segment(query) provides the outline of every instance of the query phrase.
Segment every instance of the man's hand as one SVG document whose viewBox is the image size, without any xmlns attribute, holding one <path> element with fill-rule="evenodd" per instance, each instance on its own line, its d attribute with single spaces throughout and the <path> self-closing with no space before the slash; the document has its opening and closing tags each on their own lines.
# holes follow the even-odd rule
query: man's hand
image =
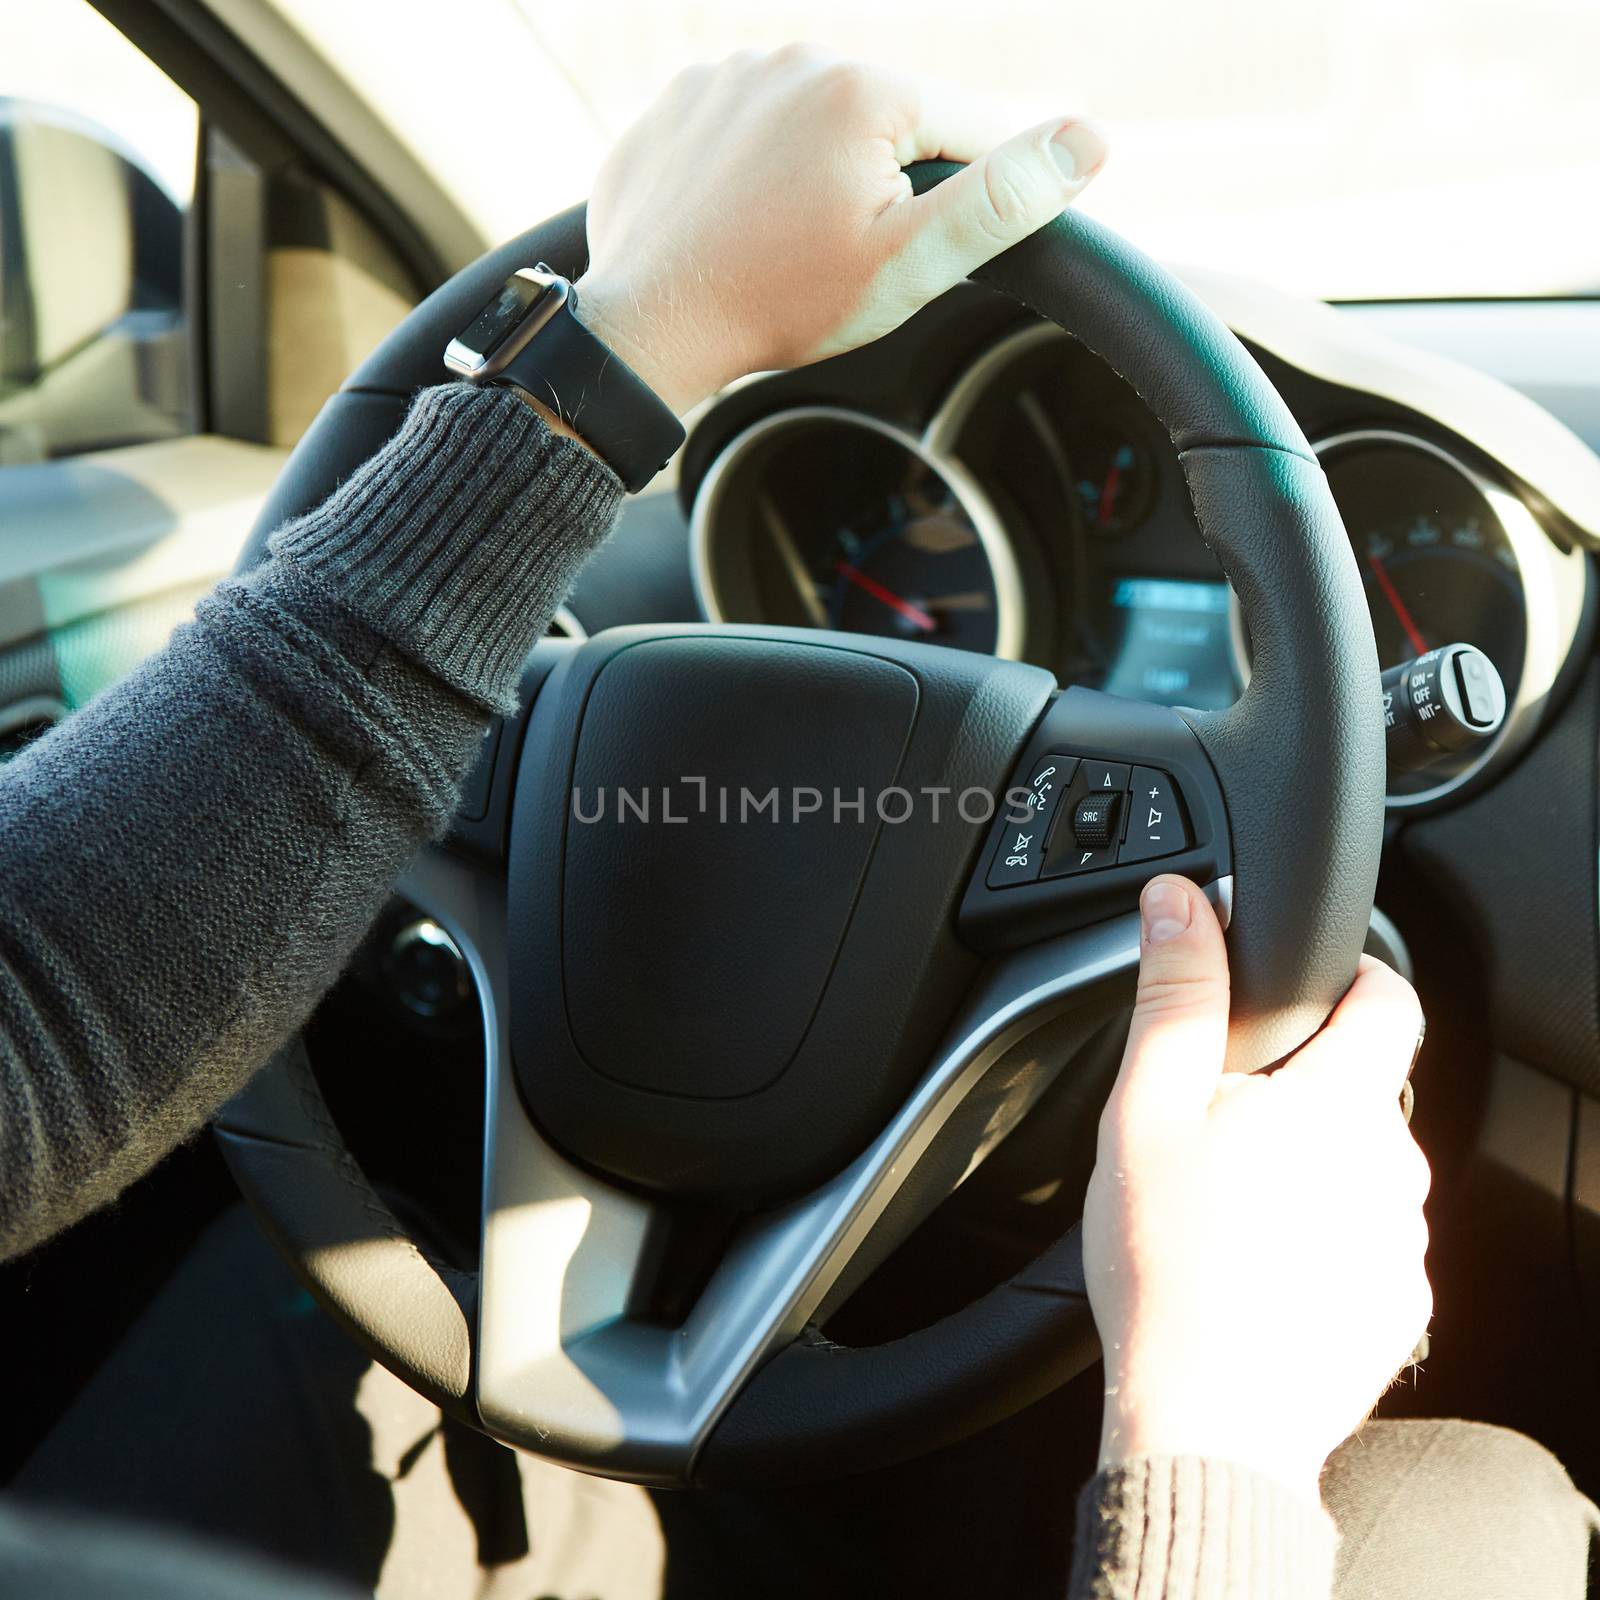
<svg viewBox="0 0 1600 1600">
<path fill-rule="evenodd" d="M 579 285 L 579 316 L 681 415 L 728 382 L 751 372 L 805 364 L 877 339 L 981 265 L 1056 217 L 1098 171 L 1106 156 L 1104 137 L 1088 122 L 1062 117 L 1006 139 L 992 117 L 953 92 L 793 45 L 770 55 L 749 52 L 683 72 L 613 150 L 598 177 L 588 208 L 589 270 Z M 971 164 L 928 195 L 913 198 L 903 166 L 933 156 Z"/>
<path fill-rule="evenodd" d="M 1323 1461 L 1363 1418 L 1414 1347 L 1432 1313 L 1425 1266 L 1428 1165 L 1403 1119 L 1398 1099 L 1418 1041 L 1422 1015 L 1413 989 L 1388 967 L 1364 957 L 1356 982 L 1321 1032 L 1271 1075 L 1224 1075 L 1229 996 L 1226 950 L 1218 922 L 1202 893 L 1181 878 L 1162 877 L 1144 891 L 1139 996 L 1119 1077 L 1101 1121 L 1097 1163 L 1086 1201 L 1084 1254 L 1090 1300 L 1106 1353 L 1102 1467 L 1142 1455 L 1200 1455 L 1230 1459 L 1271 1475 L 1314 1501 Z"/>
</svg>

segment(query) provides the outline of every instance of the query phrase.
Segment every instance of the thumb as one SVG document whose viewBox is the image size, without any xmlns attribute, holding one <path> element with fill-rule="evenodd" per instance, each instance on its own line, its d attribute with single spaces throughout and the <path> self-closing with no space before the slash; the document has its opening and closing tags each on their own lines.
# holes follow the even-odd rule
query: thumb
<svg viewBox="0 0 1600 1600">
<path fill-rule="evenodd" d="M 902 248 L 905 269 L 921 302 L 937 296 L 1013 245 L 1052 221 L 1078 196 L 1103 165 L 1107 155 L 1106 137 L 1091 121 L 1053 119 L 1012 138 L 930 190 L 885 214 L 910 232 Z"/>
<path fill-rule="evenodd" d="M 1112 1100 L 1121 1102 L 1122 1121 L 1204 1115 L 1223 1075 L 1229 1012 L 1229 979 L 1225 942 L 1216 915 L 1202 891 L 1183 878 L 1167 875 L 1152 879 L 1141 895 L 1140 967 L 1137 998 L 1123 1059 Z"/>
</svg>

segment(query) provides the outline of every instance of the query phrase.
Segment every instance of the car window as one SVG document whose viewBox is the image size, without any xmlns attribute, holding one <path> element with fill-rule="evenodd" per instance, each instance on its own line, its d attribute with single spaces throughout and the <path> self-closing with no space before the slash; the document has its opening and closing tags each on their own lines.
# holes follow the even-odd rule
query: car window
<svg viewBox="0 0 1600 1600">
<path fill-rule="evenodd" d="M 0 465 L 34 461 L 180 435 L 194 426 L 184 241 L 193 192 L 199 125 L 197 106 L 84 0 L 0 0 L 0 279 Z"/>
<path fill-rule="evenodd" d="M 1600 293 L 1600 126 L 1594 117 L 1600 24 L 1598 0 L 1346 0 L 1320 5 L 1272 0 L 1151 0 L 1094 6 L 1053 0 L 705 0 L 593 0 L 557 7 L 540 0 L 340 0 L 272 0 L 416 151 L 489 238 L 504 238 L 586 193 L 606 146 L 683 65 L 797 39 L 937 78 L 1001 102 L 1017 128 L 1056 113 L 1085 110 L 1111 125 L 1114 157 L 1082 206 L 1164 260 L 1248 275 L 1292 291 L 1343 299 Z M 473 63 L 473 116 L 435 89 L 438 62 L 468 49 Z M 537 140 L 526 137 L 528 106 L 539 107 Z"/>
</svg>

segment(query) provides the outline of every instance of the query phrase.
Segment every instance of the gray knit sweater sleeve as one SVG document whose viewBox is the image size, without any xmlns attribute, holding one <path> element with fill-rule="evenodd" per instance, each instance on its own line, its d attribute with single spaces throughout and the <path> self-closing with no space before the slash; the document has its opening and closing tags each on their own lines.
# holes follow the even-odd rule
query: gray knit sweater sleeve
<svg viewBox="0 0 1600 1600">
<path fill-rule="evenodd" d="M 0 1256 L 20 1253 L 109 1200 L 200 1126 L 301 1023 L 341 969 L 405 863 L 445 826 L 491 711 L 511 705 L 520 665 L 586 557 L 611 528 L 622 491 L 613 473 L 574 441 L 556 436 L 511 392 L 447 387 L 424 392 L 398 435 L 319 508 L 272 538 L 270 559 L 243 579 L 221 583 L 164 650 L 0 770 Z"/>
<path fill-rule="evenodd" d="M 1192 1457 L 1138 1459 L 1096 1476 L 1079 1498 L 1069 1600 L 1328 1600 L 1332 1588 L 1336 1533 L 1330 1516 L 1277 1482 L 1233 1463 Z"/>
</svg>

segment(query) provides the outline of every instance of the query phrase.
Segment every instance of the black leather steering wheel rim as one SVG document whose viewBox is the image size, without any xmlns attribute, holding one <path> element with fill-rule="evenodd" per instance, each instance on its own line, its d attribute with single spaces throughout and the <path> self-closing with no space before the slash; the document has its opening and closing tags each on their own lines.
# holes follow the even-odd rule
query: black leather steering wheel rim
<svg viewBox="0 0 1600 1600">
<path fill-rule="evenodd" d="M 1317 1029 L 1349 984 L 1365 936 L 1376 878 L 1383 819 L 1383 738 L 1371 626 L 1349 543 L 1314 453 L 1276 391 L 1232 334 L 1170 275 L 1105 228 L 1072 212 L 975 275 L 1040 315 L 1064 325 L 1130 382 L 1170 432 L 1204 537 L 1236 588 L 1251 633 L 1254 672 L 1244 697 L 1226 713 L 1184 713 L 1224 784 L 1232 823 L 1234 1019 L 1229 1066 L 1254 1070 L 1281 1058 Z M 860 1469 L 919 1454 L 1016 1410 L 1084 1369 L 1096 1352 L 1075 1240 L 1069 1236 L 993 1293 L 932 1327 L 875 1349 L 846 1350 L 810 1335 L 769 1359 L 707 1441 L 694 1466 L 698 1482 L 764 1476 Z M 473 1281 L 421 1250 L 375 1193 L 334 1128 L 312 1075 L 292 1052 L 223 1114 L 218 1131 L 242 1188 L 280 1246 L 317 1293 L 381 1362 L 445 1407 L 473 1421 Z M 331 399 L 290 458 L 243 554 L 242 567 L 261 559 L 268 532 L 315 504 L 394 432 L 415 389 L 444 380 L 438 352 L 511 270 L 539 258 L 576 278 L 586 258 L 581 207 L 544 223 L 467 268 L 420 305 Z M 912 171 L 922 190 L 955 168 L 927 162 Z M 355 1236 L 361 1251 L 334 1247 Z"/>
</svg>

